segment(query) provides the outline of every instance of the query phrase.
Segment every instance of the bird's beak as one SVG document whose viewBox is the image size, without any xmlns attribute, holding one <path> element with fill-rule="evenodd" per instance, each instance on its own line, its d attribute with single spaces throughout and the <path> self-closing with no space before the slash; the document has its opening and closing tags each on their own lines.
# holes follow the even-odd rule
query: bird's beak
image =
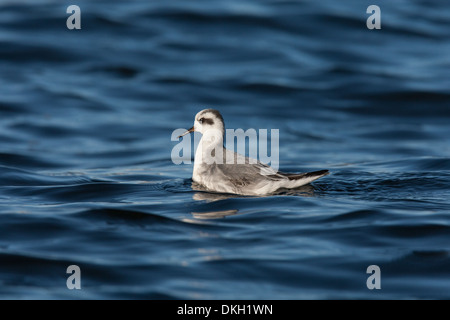
<svg viewBox="0 0 450 320">
<path fill-rule="evenodd" d="M 193 126 L 192 128 L 191 128 L 181 135 L 177 137 L 180 138 L 190 133 L 195 131 Z"/>
</svg>

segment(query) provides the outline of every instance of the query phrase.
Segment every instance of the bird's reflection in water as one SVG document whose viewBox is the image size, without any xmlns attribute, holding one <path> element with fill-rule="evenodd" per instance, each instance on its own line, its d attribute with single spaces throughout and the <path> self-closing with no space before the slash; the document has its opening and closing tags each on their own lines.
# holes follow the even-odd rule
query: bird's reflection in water
<svg viewBox="0 0 450 320">
<path fill-rule="evenodd" d="M 225 217 L 239 214 L 239 210 L 225 210 L 224 211 L 220 211 L 200 212 L 192 212 L 193 217 L 197 219 L 216 219 L 225 218 Z"/>
<path fill-rule="evenodd" d="M 274 196 L 294 196 L 313 197 L 315 194 L 315 188 L 311 185 L 307 185 L 294 189 L 282 189 L 275 193 L 258 197 L 256 196 L 244 196 L 233 194 L 216 193 L 208 191 L 208 190 L 198 183 L 192 182 L 192 189 L 199 192 L 194 193 L 193 199 L 199 201 L 213 202 L 222 200 L 238 198 L 260 198 Z M 236 215 L 240 214 L 238 209 L 233 209 L 229 210 L 218 211 L 198 212 L 192 212 L 193 216 L 198 219 L 215 219 L 224 218 L 228 216 Z"/>
</svg>

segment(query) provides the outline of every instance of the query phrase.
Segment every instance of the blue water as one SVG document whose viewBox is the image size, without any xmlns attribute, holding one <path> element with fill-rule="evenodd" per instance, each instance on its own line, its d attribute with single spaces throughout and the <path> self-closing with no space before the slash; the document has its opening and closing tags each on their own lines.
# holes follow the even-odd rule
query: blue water
<svg viewBox="0 0 450 320">
<path fill-rule="evenodd" d="M 0 299 L 139 299 L 422 299 L 450 299 L 450 37 L 449 2 L 444 0 L 420 1 L 283 1 L 267 0 L 143 1 L 0 1 Z M 280 169 L 290 172 L 329 169 L 332 174 L 297 192 L 257 198 L 210 194 L 194 190 L 191 185 L 192 165 L 173 165 L 170 156 L 175 143 L 170 140 L 173 129 L 192 127 L 194 114 L 207 106 L 221 110 L 228 128 L 280 129 Z M 73 3 L 81 6 L 82 30 L 66 29 L 67 7 Z M 366 8 L 373 3 L 381 6 L 381 30 L 366 29 Z M 67 266 L 80 266 L 82 290 L 67 290 Z M 381 267 L 381 290 L 369 290 L 366 285 L 368 265 Z"/>
</svg>

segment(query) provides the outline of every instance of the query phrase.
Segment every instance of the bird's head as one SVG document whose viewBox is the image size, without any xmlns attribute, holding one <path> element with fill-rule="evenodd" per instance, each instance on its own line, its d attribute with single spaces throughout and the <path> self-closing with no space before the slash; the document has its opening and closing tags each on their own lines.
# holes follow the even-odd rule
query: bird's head
<svg viewBox="0 0 450 320">
<path fill-rule="evenodd" d="M 221 132 L 222 136 L 224 135 L 225 131 L 225 126 L 223 118 L 219 111 L 212 109 L 204 109 L 196 114 L 194 121 L 194 126 L 178 137 L 181 137 L 191 132 L 199 132 L 203 134 L 203 135 L 209 131 L 212 130 L 216 132 Z"/>
</svg>

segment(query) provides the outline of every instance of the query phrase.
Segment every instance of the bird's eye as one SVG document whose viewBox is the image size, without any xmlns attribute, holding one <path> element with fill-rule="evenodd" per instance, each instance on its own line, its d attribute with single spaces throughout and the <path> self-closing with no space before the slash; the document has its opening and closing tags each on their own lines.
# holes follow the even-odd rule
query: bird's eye
<svg viewBox="0 0 450 320">
<path fill-rule="evenodd" d="M 198 120 L 200 124 L 202 124 L 204 120 L 204 118 L 202 118 Z"/>
</svg>

